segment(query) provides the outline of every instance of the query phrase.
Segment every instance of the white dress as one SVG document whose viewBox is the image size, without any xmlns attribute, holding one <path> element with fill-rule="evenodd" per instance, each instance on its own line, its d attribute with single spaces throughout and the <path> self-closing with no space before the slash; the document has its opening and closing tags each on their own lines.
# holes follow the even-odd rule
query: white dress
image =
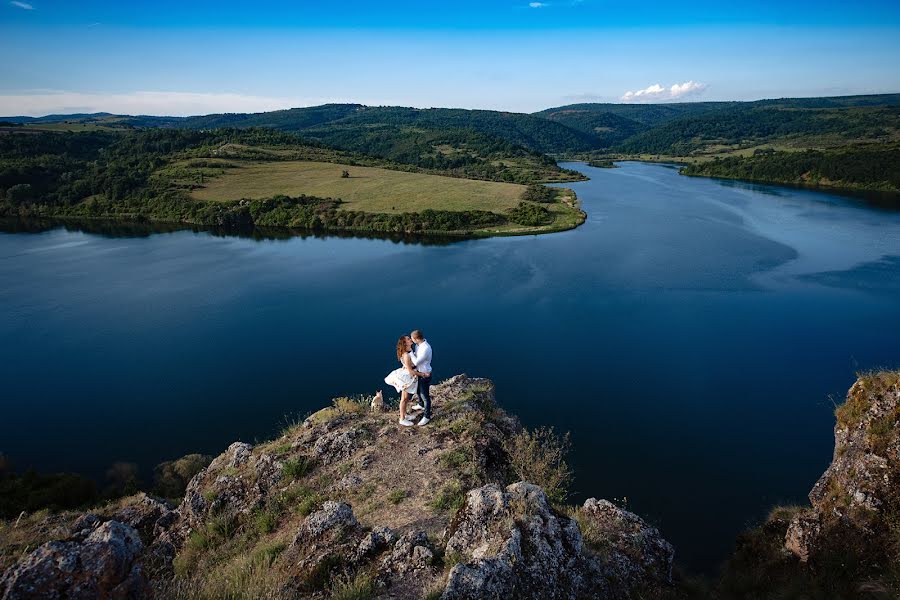
<svg viewBox="0 0 900 600">
<path fill-rule="evenodd" d="M 418 377 L 409 374 L 405 366 L 401 366 L 400 368 L 396 369 L 387 375 L 384 380 L 387 384 L 392 386 L 398 393 L 405 390 L 412 395 L 417 394 L 418 384 Z"/>
</svg>

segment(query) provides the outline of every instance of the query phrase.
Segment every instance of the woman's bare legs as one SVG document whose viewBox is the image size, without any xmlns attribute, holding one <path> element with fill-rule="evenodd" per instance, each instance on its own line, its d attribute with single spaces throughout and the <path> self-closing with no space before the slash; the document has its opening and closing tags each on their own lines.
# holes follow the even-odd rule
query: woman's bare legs
<svg viewBox="0 0 900 600">
<path fill-rule="evenodd" d="M 407 406 L 409 395 L 407 391 L 403 390 L 401 394 L 401 398 L 399 410 L 400 410 L 400 420 L 406 419 L 407 410 Z"/>
</svg>

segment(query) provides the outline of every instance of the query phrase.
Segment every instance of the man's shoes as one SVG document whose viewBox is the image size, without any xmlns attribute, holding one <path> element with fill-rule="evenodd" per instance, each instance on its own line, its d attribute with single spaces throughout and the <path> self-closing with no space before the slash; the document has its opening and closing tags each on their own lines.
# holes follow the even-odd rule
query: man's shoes
<svg viewBox="0 0 900 600">
<path fill-rule="evenodd" d="M 415 411 L 420 411 L 424 410 L 424 406 L 421 406 L 423 405 L 417 403 L 413 406 L 412 406 L 410 410 Z"/>
<path fill-rule="evenodd" d="M 397 422 L 402 426 L 407 427 L 412 426 L 415 424 L 407 418 L 404 419 L 401 419 Z"/>
<path fill-rule="evenodd" d="M 418 422 L 417 426 L 424 426 L 428 424 L 431 420 L 429 417 L 424 417 Z"/>
</svg>

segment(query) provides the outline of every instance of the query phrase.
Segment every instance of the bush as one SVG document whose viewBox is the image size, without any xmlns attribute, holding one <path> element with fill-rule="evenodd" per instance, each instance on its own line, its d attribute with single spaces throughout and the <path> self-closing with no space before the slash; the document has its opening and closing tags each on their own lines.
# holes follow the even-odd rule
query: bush
<svg viewBox="0 0 900 600">
<path fill-rule="evenodd" d="M 566 499 L 572 480 L 572 471 L 564 459 L 571 449 L 570 434 L 558 436 L 553 428 L 541 427 L 532 431 L 524 429 L 506 442 L 505 449 L 509 456 L 511 465 L 518 479 L 530 482 L 542 487 L 550 500 L 560 504 Z"/>
<path fill-rule="evenodd" d="M 551 223 L 553 218 L 548 209 L 538 204 L 532 203 L 520 202 L 517 207 L 509 210 L 509 219 L 517 224 L 525 226 L 537 226 Z"/>
<path fill-rule="evenodd" d="M 39 474 L 33 471 L 29 471 L 20 476 L 14 475 L 0 476 L 0 518 L 16 518 L 22 511 L 31 512 L 46 508 L 57 510 L 75 508 L 97 501 L 98 495 L 94 482 L 79 475 L 71 473 Z"/>
<path fill-rule="evenodd" d="M 211 462 L 212 456 L 198 454 L 189 454 L 176 460 L 163 462 L 154 468 L 154 486 L 156 493 L 164 497 L 171 498 L 182 497 L 190 480 Z"/>
<path fill-rule="evenodd" d="M 541 184 L 532 184 L 527 186 L 525 193 L 524 191 L 520 198 L 524 201 L 544 203 L 552 203 L 555 197 L 555 193 L 553 189 Z"/>
<path fill-rule="evenodd" d="M 340 397 L 333 400 L 334 406 L 341 414 L 352 414 L 356 415 L 365 414 L 369 411 L 369 400 L 363 397 L 354 398 Z"/>
</svg>

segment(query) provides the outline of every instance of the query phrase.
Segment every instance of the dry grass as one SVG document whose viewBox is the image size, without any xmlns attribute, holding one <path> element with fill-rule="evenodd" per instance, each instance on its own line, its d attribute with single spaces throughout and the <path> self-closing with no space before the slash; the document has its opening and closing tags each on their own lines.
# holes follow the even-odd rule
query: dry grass
<svg viewBox="0 0 900 600">
<path fill-rule="evenodd" d="M 844 403 L 836 408 L 835 413 L 838 425 L 844 428 L 850 428 L 859 424 L 863 416 L 870 406 L 870 395 L 883 395 L 888 389 L 900 386 L 900 371 L 894 371 L 874 371 L 857 373 L 858 378 L 861 389 L 849 395 Z"/>
<path fill-rule="evenodd" d="M 567 496 L 572 479 L 572 471 L 564 459 L 571 449 L 570 437 L 568 433 L 562 436 L 557 435 L 553 428 L 542 427 L 531 431 L 525 429 L 506 442 L 506 450 L 518 478 L 541 486 L 550 500 L 556 503 L 562 503 Z"/>
<path fill-rule="evenodd" d="M 443 210 L 488 210 L 501 212 L 516 206 L 526 186 L 516 184 L 481 181 L 418 173 L 411 173 L 378 168 L 309 161 L 281 161 L 277 162 L 245 162 L 238 168 L 227 169 L 223 174 L 206 182 L 204 188 L 195 190 L 192 195 L 198 200 L 219 201 L 265 198 L 280 194 L 291 196 L 306 195 L 343 199 L 346 209 L 378 213 L 418 212 L 426 209 Z M 340 177 L 343 170 L 349 171 L 350 178 Z"/>
</svg>

